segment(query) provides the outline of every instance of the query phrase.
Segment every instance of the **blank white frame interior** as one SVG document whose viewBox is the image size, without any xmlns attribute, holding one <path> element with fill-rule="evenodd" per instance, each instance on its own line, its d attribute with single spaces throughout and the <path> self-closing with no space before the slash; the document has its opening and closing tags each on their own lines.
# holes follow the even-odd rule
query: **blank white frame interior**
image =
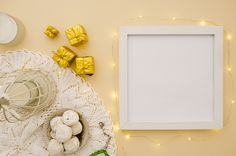
<svg viewBox="0 0 236 156">
<path fill-rule="evenodd" d="M 219 129 L 223 127 L 223 27 L 219 26 L 160 26 L 158 27 L 121 27 L 120 32 L 119 72 L 120 124 L 122 130 L 156 130 L 201 129 Z"/>
</svg>

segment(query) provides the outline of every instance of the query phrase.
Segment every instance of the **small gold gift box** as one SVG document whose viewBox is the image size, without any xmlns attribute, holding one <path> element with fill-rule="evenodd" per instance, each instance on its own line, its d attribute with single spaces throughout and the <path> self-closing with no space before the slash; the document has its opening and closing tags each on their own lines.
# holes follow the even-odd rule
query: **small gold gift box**
<svg viewBox="0 0 236 156">
<path fill-rule="evenodd" d="M 58 35 L 59 31 L 54 27 L 52 26 L 48 26 L 44 33 L 46 35 L 50 38 L 54 38 Z"/>
<path fill-rule="evenodd" d="M 88 37 L 86 32 L 83 26 L 81 25 L 76 25 L 66 30 L 65 33 L 71 45 L 77 47 L 81 46 L 81 45 L 86 43 L 88 41 Z"/>
<path fill-rule="evenodd" d="M 60 67 L 61 67 L 65 68 L 69 66 L 69 62 L 65 60 L 64 60 L 59 56 L 56 54 L 54 54 L 52 58 L 52 59 L 58 63 Z"/>
<path fill-rule="evenodd" d="M 91 56 L 87 56 L 83 57 L 77 57 L 76 60 L 76 66 L 75 70 L 76 74 L 83 75 L 89 75 L 89 76 L 93 75 L 95 71 L 95 67 L 94 58 Z"/>
<path fill-rule="evenodd" d="M 60 66 L 66 68 L 64 67 L 68 67 L 73 60 L 76 56 L 76 55 L 72 50 L 65 46 L 61 46 L 53 56 L 53 58 L 52 56 L 53 60 L 57 62 Z"/>
</svg>

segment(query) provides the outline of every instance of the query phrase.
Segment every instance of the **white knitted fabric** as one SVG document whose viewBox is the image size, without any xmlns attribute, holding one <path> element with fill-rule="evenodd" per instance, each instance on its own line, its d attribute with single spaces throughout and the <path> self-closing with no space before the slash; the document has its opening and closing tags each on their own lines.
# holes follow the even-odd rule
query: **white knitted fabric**
<svg viewBox="0 0 236 156">
<path fill-rule="evenodd" d="M 90 135 L 87 143 L 79 152 L 73 155 L 88 156 L 95 151 L 103 148 L 105 145 L 108 138 L 104 135 L 103 131 L 99 126 L 99 122 L 103 122 L 105 132 L 111 136 L 112 136 L 107 149 L 110 156 L 116 156 L 116 147 L 114 135 L 112 128 L 112 124 L 111 119 L 103 104 L 91 86 L 80 77 L 75 75 L 74 72 L 69 69 L 62 69 L 48 56 L 26 50 L 16 50 L 16 51 L 0 53 L 0 72 L 10 72 L 22 69 L 38 69 L 49 74 L 48 75 L 55 81 L 57 88 L 57 94 L 54 103 L 46 110 L 22 122 L 10 123 L 5 121 L 0 123 L 0 156 L 49 156 L 48 152 L 46 149 L 47 143 L 43 136 L 45 136 L 42 125 L 52 113 L 61 108 L 69 108 L 74 109 L 81 113 L 88 122 Z"/>
</svg>

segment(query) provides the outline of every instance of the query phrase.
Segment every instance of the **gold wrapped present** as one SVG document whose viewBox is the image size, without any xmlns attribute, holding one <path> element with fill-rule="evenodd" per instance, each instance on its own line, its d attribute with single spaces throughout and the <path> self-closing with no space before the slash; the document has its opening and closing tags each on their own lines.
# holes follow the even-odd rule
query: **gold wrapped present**
<svg viewBox="0 0 236 156">
<path fill-rule="evenodd" d="M 76 65 L 75 72 L 80 75 L 90 75 L 90 76 L 94 74 L 95 70 L 95 66 L 94 59 L 92 56 L 86 56 L 84 57 L 77 57 L 76 60 Z"/>
<path fill-rule="evenodd" d="M 46 35 L 50 38 L 54 38 L 58 35 L 59 31 L 54 27 L 52 26 L 48 26 L 44 33 Z"/>
<path fill-rule="evenodd" d="M 69 62 L 63 59 L 56 54 L 54 54 L 52 58 L 53 60 L 59 64 L 59 66 L 63 67 L 64 68 L 69 66 Z"/>
<path fill-rule="evenodd" d="M 66 68 L 64 67 L 68 67 L 73 60 L 76 56 L 76 55 L 72 50 L 65 46 L 61 46 L 53 56 L 53 58 L 52 56 L 53 60 L 57 62 L 60 66 Z"/>
<path fill-rule="evenodd" d="M 81 45 L 86 43 L 88 41 L 88 37 L 86 32 L 83 26 L 81 25 L 76 25 L 66 30 L 65 33 L 71 45 L 77 47 L 81 46 Z"/>
<path fill-rule="evenodd" d="M 56 54 L 62 58 L 63 59 L 69 62 L 70 62 L 74 59 L 76 55 L 72 50 L 65 46 L 60 46 L 62 47 L 59 47 L 56 53 Z"/>
</svg>

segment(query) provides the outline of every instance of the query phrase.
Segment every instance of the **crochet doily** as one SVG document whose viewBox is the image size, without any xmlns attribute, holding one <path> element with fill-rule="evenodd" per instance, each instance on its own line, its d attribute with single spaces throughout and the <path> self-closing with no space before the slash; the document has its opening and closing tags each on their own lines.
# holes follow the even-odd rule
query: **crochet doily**
<svg viewBox="0 0 236 156">
<path fill-rule="evenodd" d="M 112 128 L 112 124 L 111 119 L 102 102 L 91 86 L 80 77 L 75 75 L 74 72 L 69 69 L 62 69 L 48 56 L 26 50 L 18 50 L 16 51 L 0 53 L 0 72 L 13 72 L 17 70 L 26 69 L 40 70 L 47 73 L 55 82 L 57 86 L 57 94 L 54 103 L 46 110 L 24 121 L 20 121 L 15 123 L 9 123 L 6 121 L 0 123 L 0 156 L 49 156 L 48 152 L 46 149 L 47 144 L 43 137 L 44 133 L 42 124 L 46 121 L 51 114 L 57 110 L 63 108 L 69 108 L 74 109 L 81 113 L 88 122 L 90 135 L 87 143 L 79 152 L 73 155 L 88 156 L 95 151 L 96 151 L 105 147 L 109 136 L 103 134 L 105 133 L 111 136 L 107 149 L 110 156 L 115 156 L 116 151 L 116 147 L 114 135 Z M 98 124 L 102 122 L 104 125 L 103 130 Z"/>
</svg>

